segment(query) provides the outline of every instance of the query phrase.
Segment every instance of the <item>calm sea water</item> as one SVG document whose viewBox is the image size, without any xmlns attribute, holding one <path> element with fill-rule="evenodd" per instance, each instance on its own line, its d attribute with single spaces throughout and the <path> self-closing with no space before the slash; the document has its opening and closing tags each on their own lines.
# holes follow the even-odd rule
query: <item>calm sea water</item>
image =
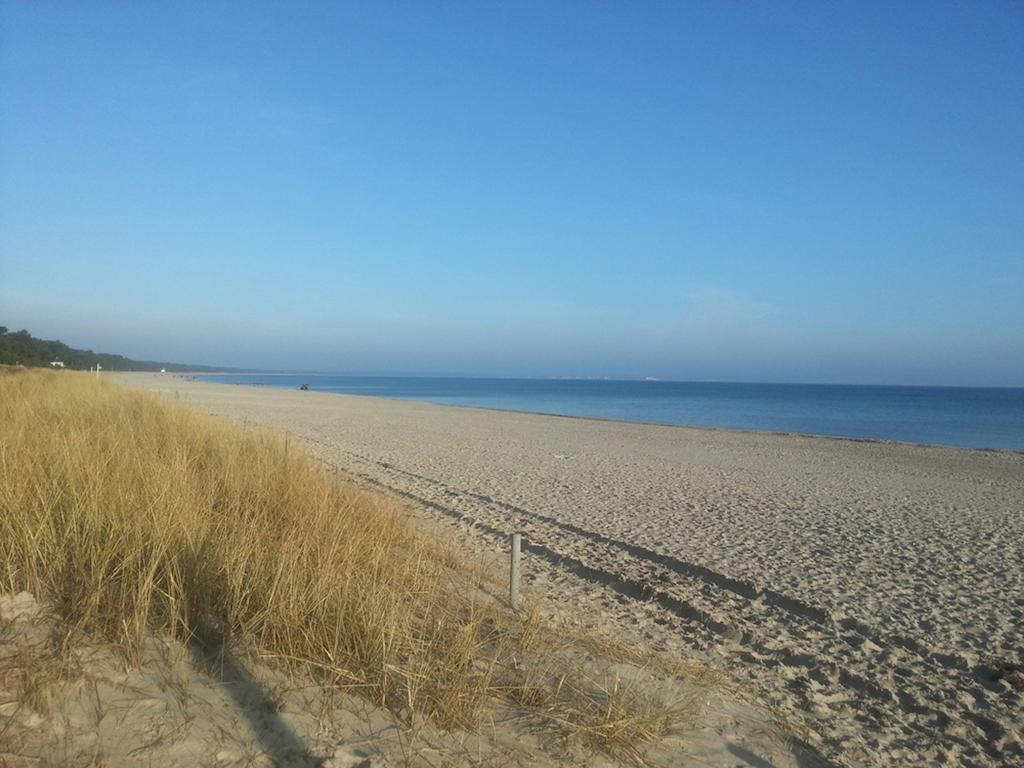
<svg viewBox="0 0 1024 768">
<path fill-rule="evenodd" d="M 311 390 L 413 400 L 445 404 L 626 420 L 750 430 L 762 430 L 972 447 L 1024 450 L 1024 389 L 715 383 L 638 381 L 397 377 L 247 374 L 201 376 L 206 381 L 296 389 L 306 383 Z"/>
</svg>

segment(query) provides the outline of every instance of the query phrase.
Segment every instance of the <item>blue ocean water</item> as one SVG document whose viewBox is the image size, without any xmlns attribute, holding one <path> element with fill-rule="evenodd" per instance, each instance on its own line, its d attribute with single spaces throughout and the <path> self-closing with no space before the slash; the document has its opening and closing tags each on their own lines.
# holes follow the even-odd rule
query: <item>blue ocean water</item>
<svg viewBox="0 0 1024 768">
<path fill-rule="evenodd" d="M 1024 450 L 1024 388 L 987 388 L 716 383 L 653 381 L 397 377 L 361 376 L 239 374 L 200 376 L 207 381 L 297 389 L 302 383 L 317 391 L 375 396 L 456 405 L 635 421 L 748 430 L 776 431 L 969 447 Z"/>
</svg>

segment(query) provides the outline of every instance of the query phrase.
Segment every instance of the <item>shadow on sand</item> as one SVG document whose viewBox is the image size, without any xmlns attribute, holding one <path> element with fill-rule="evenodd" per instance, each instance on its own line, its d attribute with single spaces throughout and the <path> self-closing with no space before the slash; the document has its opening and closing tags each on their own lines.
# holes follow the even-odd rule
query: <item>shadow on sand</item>
<svg viewBox="0 0 1024 768">
<path fill-rule="evenodd" d="M 266 755 L 273 760 L 274 765 L 291 768 L 319 768 L 324 762 L 324 758 L 314 756 L 289 724 L 279 715 L 277 702 L 265 686 L 254 678 L 230 653 L 219 648 L 210 650 L 218 644 L 191 643 L 190 650 L 194 666 L 205 675 L 218 682 L 235 704 L 238 711 L 248 723 L 252 732 Z"/>
<path fill-rule="evenodd" d="M 745 748 L 730 742 L 726 749 L 743 763 L 741 764 L 752 768 L 775 768 L 774 764 Z M 823 757 L 812 752 L 798 747 L 792 751 L 798 768 L 830 768 L 832 764 Z"/>
</svg>

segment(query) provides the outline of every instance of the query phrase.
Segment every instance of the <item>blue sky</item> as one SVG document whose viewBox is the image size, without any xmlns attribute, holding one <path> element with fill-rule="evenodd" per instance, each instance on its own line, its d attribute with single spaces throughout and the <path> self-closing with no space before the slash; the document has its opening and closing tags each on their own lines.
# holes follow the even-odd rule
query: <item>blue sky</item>
<svg viewBox="0 0 1024 768">
<path fill-rule="evenodd" d="M 996 1 L 971 3 L 528 3 L 3 3 L 0 13 L 0 323 L 78 345 L 153 359 L 284 369 L 546 376 L 637 376 L 713 380 L 1024 385 L 1024 4 Z"/>
</svg>

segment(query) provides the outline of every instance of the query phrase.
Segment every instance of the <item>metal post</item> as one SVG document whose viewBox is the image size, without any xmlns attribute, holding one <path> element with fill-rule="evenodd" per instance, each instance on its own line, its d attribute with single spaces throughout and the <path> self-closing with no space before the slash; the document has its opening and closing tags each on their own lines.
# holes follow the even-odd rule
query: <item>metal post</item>
<svg viewBox="0 0 1024 768">
<path fill-rule="evenodd" d="M 511 536 L 511 548 L 510 579 L 509 594 L 510 602 L 513 608 L 518 608 L 520 601 L 520 571 L 521 549 L 521 533 L 513 533 Z"/>
</svg>

